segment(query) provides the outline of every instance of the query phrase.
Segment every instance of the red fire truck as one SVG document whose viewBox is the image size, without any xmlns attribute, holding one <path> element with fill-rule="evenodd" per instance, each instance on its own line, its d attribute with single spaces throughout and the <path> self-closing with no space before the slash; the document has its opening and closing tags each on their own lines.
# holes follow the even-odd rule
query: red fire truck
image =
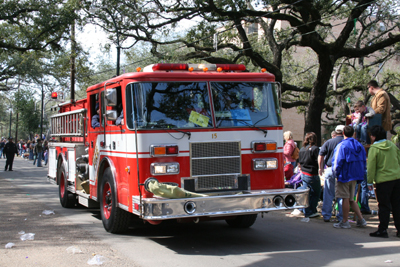
<svg viewBox="0 0 400 267">
<path fill-rule="evenodd" d="M 171 218 L 181 222 L 223 219 L 232 227 L 249 227 L 255 222 L 258 213 L 307 207 L 308 203 L 308 189 L 286 189 L 284 185 L 283 139 L 279 85 L 274 82 L 274 76 L 265 72 L 255 73 L 245 72 L 245 65 L 221 64 L 155 64 L 133 73 L 127 73 L 87 88 L 87 98 L 58 105 L 59 113 L 51 117 L 51 136 L 57 141 L 49 143 L 49 163 L 48 180 L 58 186 L 61 205 L 67 209 L 80 204 L 87 207 L 100 207 L 102 221 L 106 231 L 114 233 L 126 231 L 133 215 L 154 225 Z M 166 197 L 150 190 L 148 184 L 152 181 L 186 192 L 199 193 L 200 197 L 194 197 L 189 193 L 182 197 Z"/>
</svg>

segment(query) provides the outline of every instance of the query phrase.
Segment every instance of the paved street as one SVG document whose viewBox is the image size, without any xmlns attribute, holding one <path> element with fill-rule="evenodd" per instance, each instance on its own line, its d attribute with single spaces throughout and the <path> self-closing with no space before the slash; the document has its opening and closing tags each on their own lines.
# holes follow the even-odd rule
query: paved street
<svg viewBox="0 0 400 267">
<path fill-rule="evenodd" d="M 388 239 L 371 238 L 368 234 L 377 228 L 377 216 L 366 216 L 369 226 L 364 229 L 356 228 L 354 224 L 352 229 L 334 229 L 331 223 L 325 223 L 321 218 L 313 219 L 309 222 L 302 222 L 300 217 L 292 216 L 288 213 L 269 213 L 259 218 L 251 229 L 235 229 L 228 227 L 224 221 L 219 221 L 196 224 L 178 224 L 168 223 L 157 226 L 140 226 L 132 229 L 124 235 L 113 235 L 104 231 L 98 211 L 83 208 L 65 209 L 60 206 L 58 196 L 58 188 L 46 182 L 47 167 L 39 168 L 32 166 L 32 162 L 16 158 L 13 172 L 4 172 L 2 167 L 5 162 L 4 158 L 0 160 L 0 266 L 85 266 L 92 255 L 101 255 L 107 259 L 102 266 L 139 266 L 148 267 L 161 266 L 165 267 L 172 266 L 299 266 L 400 266 L 400 239 L 395 237 L 395 230 L 391 224 Z M 36 233 L 33 241 L 20 241 L 18 232 Z M 69 254 L 66 249 L 73 246 L 82 250 L 81 254 Z M 42 210 L 54 210 L 55 215 L 43 215 Z M 5 245 L 10 242 L 15 243 L 15 247 L 5 250 Z M 389 259 L 393 263 L 386 263 Z"/>
</svg>

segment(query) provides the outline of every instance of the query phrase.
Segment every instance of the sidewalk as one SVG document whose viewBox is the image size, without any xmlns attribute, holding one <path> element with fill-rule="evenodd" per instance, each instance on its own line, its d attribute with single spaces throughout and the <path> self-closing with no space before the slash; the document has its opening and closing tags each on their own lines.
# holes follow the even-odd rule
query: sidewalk
<svg viewBox="0 0 400 267">
<path fill-rule="evenodd" d="M 5 160 L 0 158 L 0 246 L 0 266 L 41 266 L 45 267 L 52 266 L 83 266 L 88 265 L 87 261 L 97 255 L 103 256 L 107 259 L 103 266 L 134 266 L 133 263 L 83 229 L 75 224 L 67 217 L 60 214 L 54 207 L 59 204 L 57 187 L 46 182 L 47 167 L 41 168 L 32 165 L 32 161 L 15 158 L 13 172 L 4 171 Z M 21 231 L 28 233 L 34 233 L 34 240 L 21 241 Z M 83 252 L 75 255 L 66 250 L 72 246 Z M 48 215 L 41 214 L 45 210 L 54 210 L 56 214 Z M 16 245 L 10 249 L 5 249 L 6 243 L 13 243 Z M 42 197 L 47 192 L 47 198 Z M 21 177 L 26 178 L 21 181 Z M 35 192 L 31 194 L 27 192 Z"/>
</svg>

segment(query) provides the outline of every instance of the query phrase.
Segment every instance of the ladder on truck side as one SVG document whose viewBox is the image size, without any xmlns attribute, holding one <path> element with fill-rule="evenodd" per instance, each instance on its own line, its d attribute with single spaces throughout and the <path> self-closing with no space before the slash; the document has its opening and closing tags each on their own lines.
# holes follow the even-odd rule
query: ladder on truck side
<svg viewBox="0 0 400 267">
<path fill-rule="evenodd" d="M 58 114 L 51 116 L 50 121 L 51 119 L 51 133 L 52 137 L 84 137 L 85 135 L 86 109 L 81 109 Z"/>
</svg>

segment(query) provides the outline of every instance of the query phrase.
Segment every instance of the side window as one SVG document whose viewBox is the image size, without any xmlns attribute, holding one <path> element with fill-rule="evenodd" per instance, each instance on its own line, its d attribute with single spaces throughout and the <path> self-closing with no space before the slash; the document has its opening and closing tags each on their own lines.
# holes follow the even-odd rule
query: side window
<svg viewBox="0 0 400 267">
<path fill-rule="evenodd" d="M 99 99 L 98 94 L 92 94 L 90 97 L 90 107 L 89 105 L 91 119 L 90 121 L 91 127 L 92 129 L 99 127 L 94 125 L 96 125 L 95 121 L 99 121 L 98 119 L 94 119 L 94 116 L 97 115 L 97 110 L 96 108 L 99 104 Z"/>
<path fill-rule="evenodd" d="M 101 112 L 99 113 L 102 113 L 98 115 L 100 115 L 101 126 L 104 127 L 104 118 L 103 113 L 104 115 L 106 111 L 105 110 L 104 95 L 104 91 L 102 91 L 101 94 Z"/>
<path fill-rule="evenodd" d="M 126 106 L 125 104 L 126 110 L 126 123 L 128 128 L 133 129 L 134 129 L 133 120 L 133 109 L 134 105 L 133 100 L 133 92 L 134 88 L 133 84 L 129 84 L 126 88 Z"/>
</svg>

